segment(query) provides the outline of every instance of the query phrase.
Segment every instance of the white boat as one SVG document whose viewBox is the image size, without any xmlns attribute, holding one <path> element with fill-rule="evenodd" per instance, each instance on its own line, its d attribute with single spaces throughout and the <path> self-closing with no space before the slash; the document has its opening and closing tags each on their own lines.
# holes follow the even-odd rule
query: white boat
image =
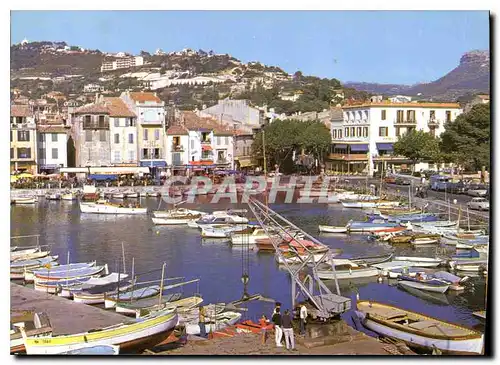
<svg viewBox="0 0 500 365">
<path fill-rule="evenodd" d="M 371 301 L 358 301 L 355 313 L 365 327 L 381 335 L 391 338 L 403 341 L 412 346 L 420 346 L 432 351 L 434 347 L 444 352 L 458 354 L 462 353 L 477 354 L 482 354 L 484 343 L 484 335 L 479 332 L 463 327 L 459 325 L 450 323 L 425 315 L 389 305 Z"/>
<path fill-rule="evenodd" d="M 203 216 L 208 214 L 205 212 L 194 210 L 187 209 L 183 208 L 177 208 L 166 211 L 153 211 L 152 215 L 156 218 L 168 218 L 176 215 L 181 216 L 185 216 L 189 215 L 196 216 Z"/>
<path fill-rule="evenodd" d="M 387 275 L 390 279 L 394 279 L 398 278 L 403 275 L 411 277 L 415 277 L 418 273 L 422 274 L 426 274 L 426 269 L 415 267 L 399 267 L 401 268 L 396 268 L 388 269 L 387 271 L 388 275 Z"/>
<path fill-rule="evenodd" d="M 405 261 L 414 263 L 415 264 L 411 266 L 424 267 L 436 267 L 444 263 L 445 262 L 441 259 L 437 258 L 417 257 L 397 256 L 393 258 L 396 261 Z"/>
<path fill-rule="evenodd" d="M 82 213 L 110 214 L 147 214 L 147 208 L 134 207 L 108 203 L 109 202 L 99 202 L 92 203 L 94 202 L 80 202 L 80 209 Z"/>
<path fill-rule="evenodd" d="M 75 193 L 69 192 L 70 193 L 65 193 L 61 195 L 61 199 L 65 201 L 69 201 L 76 200 L 77 197 Z"/>
<path fill-rule="evenodd" d="M 125 195 L 126 194 L 122 193 L 116 192 L 118 193 L 112 193 L 111 196 L 113 199 L 124 199 Z"/>
<path fill-rule="evenodd" d="M 379 275 L 379 271 L 377 268 L 363 265 L 358 265 L 347 259 L 333 259 L 333 264 L 335 268 L 335 273 L 332 269 L 326 270 L 317 270 L 318 278 L 328 280 L 341 279 L 350 279 L 372 277 Z"/>
<path fill-rule="evenodd" d="M 119 345 L 121 351 L 130 349 L 134 349 L 138 351 L 153 347 L 163 341 L 173 332 L 174 328 L 178 321 L 178 316 L 176 310 L 169 307 L 165 309 L 157 311 L 152 311 L 149 315 L 140 318 L 135 321 L 131 320 L 127 323 L 123 323 L 93 331 L 68 335 L 50 336 L 26 336 L 23 334 L 27 354 L 57 354 L 81 348 L 84 345 L 94 346 L 103 345 Z"/>
<path fill-rule="evenodd" d="M 381 274 L 385 276 L 388 276 L 390 270 L 403 268 L 418 267 L 418 262 L 407 261 L 393 260 L 393 261 L 374 264 L 370 265 L 379 269 Z"/>
<path fill-rule="evenodd" d="M 342 206 L 345 208 L 372 208 L 377 206 L 375 202 L 371 201 L 341 201 Z"/>
<path fill-rule="evenodd" d="M 171 216 L 173 217 L 168 217 L 160 218 L 152 217 L 153 224 L 158 225 L 184 225 L 200 217 L 198 216 Z"/>
<path fill-rule="evenodd" d="M 18 260 L 27 260 L 22 257 L 41 251 L 40 250 L 39 248 L 32 248 L 28 249 L 12 251 L 10 253 L 10 259 L 11 261 Z"/>
<path fill-rule="evenodd" d="M 232 231 L 230 235 L 231 239 L 231 244 L 234 246 L 247 245 L 247 244 L 251 245 L 255 245 L 259 239 L 265 239 L 269 238 L 265 230 L 261 228 L 255 228 L 251 234 L 239 233 L 232 233 Z"/>
<path fill-rule="evenodd" d="M 203 225 L 213 225 L 211 226 L 217 225 L 240 224 L 244 224 L 248 223 L 248 219 L 246 217 L 242 217 L 237 215 L 231 215 L 227 214 L 223 215 L 222 214 L 218 215 L 207 215 L 203 217 L 195 222 L 197 227 L 199 228 Z"/>
<path fill-rule="evenodd" d="M 455 270 L 462 271 L 472 271 L 476 272 L 488 266 L 488 260 L 479 258 L 479 259 L 454 260 L 449 262 L 449 264 L 450 268 Z"/>
<path fill-rule="evenodd" d="M 58 295 L 63 297 L 70 298 L 74 295 L 75 292 L 88 290 L 88 289 L 101 286 L 118 283 L 118 279 L 121 281 L 127 279 L 129 275 L 124 273 L 109 273 L 111 274 L 101 277 L 92 277 L 86 278 L 80 282 L 73 282 L 68 285 L 61 283 L 61 290 Z"/>
<path fill-rule="evenodd" d="M 241 318 L 242 314 L 237 312 L 227 311 L 215 315 L 215 317 L 207 317 L 205 321 L 205 325 L 206 333 L 213 332 L 220 330 L 236 323 Z M 186 333 L 189 335 L 200 335 L 200 329 L 197 318 L 195 321 L 189 323 L 185 323 Z"/>
<path fill-rule="evenodd" d="M 10 321 L 10 353 L 13 354 L 25 353 L 25 348 L 23 335 L 20 328 L 24 328 L 26 335 L 30 336 L 39 335 L 50 335 L 52 332 L 52 328 L 48 316 L 44 313 L 35 313 L 31 311 L 21 311 L 11 310 Z"/>
<path fill-rule="evenodd" d="M 399 278 L 398 285 L 404 286 L 421 290 L 424 290 L 439 293 L 445 293 L 448 289 L 450 284 L 446 282 L 436 279 L 425 280 L 421 280 L 410 278 L 405 279 L 405 275 Z"/>
<path fill-rule="evenodd" d="M 439 239 L 435 238 L 431 238 L 423 237 L 421 238 L 414 238 L 414 239 L 410 241 L 412 245 L 418 246 L 419 245 L 424 245 L 435 244 L 439 242 Z"/>
<path fill-rule="evenodd" d="M 437 227 L 441 228 L 441 227 L 445 228 L 450 227 L 457 227 L 458 221 L 431 221 L 427 222 L 413 222 L 414 226 L 426 228 L 427 227 Z"/>
<path fill-rule="evenodd" d="M 61 195 L 57 193 L 52 193 L 54 194 L 48 194 L 44 197 L 48 200 L 61 200 Z"/>
<path fill-rule="evenodd" d="M 489 245 L 487 244 L 477 244 L 475 245 L 474 245 L 473 249 L 480 253 L 484 254 L 488 254 L 489 252 Z"/>
<path fill-rule="evenodd" d="M 36 203 L 37 200 L 36 197 L 28 196 L 19 196 L 21 197 L 11 198 L 11 204 L 17 204 L 15 205 L 24 204 L 32 204 Z"/>
<path fill-rule="evenodd" d="M 343 226 L 345 227 L 333 226 L 319 225 L 319 230 L 320 232 L 329 233 L 347 233 L 347 227 Z"/>
<path fill-rule="evenodd" d="M 108 309 L 116 307 L 117 302 L 128 301 L 152 297 L 158 295 L 160 291 L 160 286 L 156 285 L 152 285 L 147 287 L 135 289 L 131 291 L 123 292 L 125 293 L 106 295 L 105 298 L 105 308 Z"/>
<path fill-rule="evenodd" d="M 235 231 L 240 231 L 246 229 L 247 225 L 242 226 L 234 225 L 214 225 L 216 226 L 208 225 L 200 225 L 201 231 L 201 238 L 225 238 L 230 239 L 231 233 Z"/>
<path fill-rule="evenodd" d="M 383 201 L 379 202 L 376 202 L 376 207 L 379 208 L 396 207 L 400 205 L 400 202 L 398 201 Z"/>
<path fill-rule="evenodd" d="M 137 198 L 139 197 L 139 193 L 134 191 L 127 191 L 123 193 L 124 197 L 129 199 L 130 198 Z"/>
</svg>

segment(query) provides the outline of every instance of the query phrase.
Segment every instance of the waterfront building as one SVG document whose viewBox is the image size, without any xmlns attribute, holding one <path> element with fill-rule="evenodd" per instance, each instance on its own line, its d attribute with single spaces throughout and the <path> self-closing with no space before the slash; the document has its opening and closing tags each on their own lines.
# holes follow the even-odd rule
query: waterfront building
<svg viewBox="0 0 500 365">
<path fill-rule="evenodd" d="M 58 114 L 45 114 L 43 119 L 37 120 L 37 136 L 38 140 L 37 147 L 38 148 L 37 155 L 38 172 L 50 174 L 58 173 L 60 168 L 67 167 L 68 165 L 68 139 L 70 130 L 70 126 L 66 124 L 66 121 Z"/>
<path fill-rule="evenodd" d="M 373 174 L 374 171 L 386 170 L 398 167 L 410 166 L 411 162 L 406 157 L 393 155 L 393 146 L 399 137 L 412 130 L 422 130 L 430 133 L 437 137 L 445 130 L 445 123 L 454 121 L 462 112 L 458 103 L 394 103 L 386 101 L 378 101 L 343 107 L 343 119 L 331 122 L 332 145 L 327 164 L 327 169 L 339 172 L 350 173 L 356 172 Z M 425 162 L 414 166 L 416 170 L 431 168 L 436 168 Z"/>
<path fill-rule="evenodd" d="M 10 118 L 10 158 L 11 172 L 20 171 L 24 171 L 35 174 L 37 173 L 37 137 L 35 119 L 33 111 L 29 106 L 19 105 L 11 105 Z"/>
<path fill-rule="evenodd" d="M 148 92 L 132 92 L 126 91 L 121 94 L 120 98 L 137 117 L 137 136 L 138 154 L 137 158 L 139 161 L 139 165 L 156 169 L 152 173 L 156 175 L 156 172 L 166 168 L 166 151 L 165 144 L 166 140 L 165 115 L 165 103 L 159 99 L 156 93 Z"/>
<path fill-rule="evenodd" d="M 235 134 L 234 139 L 235 147 L 235 151 L 234 164 L 236 169 L 244 169 L 252 167 L 257 163 L 257 161 L 252 154 L 252 145 L 256 134 L 238 130 Z"/>
<path fill-rule="evenodd" d="M 189 143 L 189 130 L 183 125 L 171 125 L 166 132 L 166 146 L 167 150 L 166 159 L 167 165 L 171 168 L 171 172 L 174 176 L 179 173 L 184 174 L 186 168 L 189 164 L 189 155 L 188 151 Z"/>
<path fill-rule="evenodd" d="M 131 110 L 128 107 L 122 99 L 117 97 L 102 97 L 100 99 L 109 110 L 110 145 L 111 163 L 114 166 L 138 166 L 137 120 L 137 115 Z"/>
</svg>

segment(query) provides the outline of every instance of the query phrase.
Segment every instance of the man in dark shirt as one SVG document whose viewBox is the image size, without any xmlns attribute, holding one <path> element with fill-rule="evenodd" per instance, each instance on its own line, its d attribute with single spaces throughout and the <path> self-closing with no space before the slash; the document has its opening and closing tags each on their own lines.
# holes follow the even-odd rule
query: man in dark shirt
<svg viewBox="0 0 500 365">
<path fill-rule="evenodd" d="M 284 313 L 281 319 L 282 324 L 282 328 L 285 338 L 287 351 L 288 350 L 294 351 L 295 349 L 294 336 L 292 324 L 292 319 L 289 310 L 287 309 Z"/>
<path fill-rule="evenodd" d="M 275 332 L 275 336 L 276 346 L 279 347 L 283 347 L 283 345 L 281 345 L 281 341 L 283 333 L 281 328 L 282 322 L 282 318 L 279 307 L 275 308 L 275 312 L 272 317 L 272 321 L 274 324 Z"/>
</svg>

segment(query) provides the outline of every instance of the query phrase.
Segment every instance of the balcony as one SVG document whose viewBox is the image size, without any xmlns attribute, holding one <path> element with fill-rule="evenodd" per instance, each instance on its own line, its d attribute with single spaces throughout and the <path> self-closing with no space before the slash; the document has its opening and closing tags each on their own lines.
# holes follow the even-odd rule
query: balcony
<svg viewBox="0 0 500 365">
<path fill-rule="evenodd" d="M 439 121 L 435 119 L 431 119 L 429 120 L 428 121 L 428 126 L 431 127 L 439 127 Z"/>
<path fill-rule="evenodd" d="M 84 121 L 83 125 L 83 129 L 86 130 L 109 130 L 109 120 L 106 120 L 102 121 L 93 121 L 87 122 L 89 121 Z"/>
<path fill-rule="evenodd" d="M 207 139 L 205 140 L 201 140 L 201 144 L 204 145 L 211 145 L 211 139 Z"/>
<path fill-rule="evenodd" d="M 354 161 L 363 161 L 368 160 L 367 154 L 366 153 L 360 154 L 348 154 L 334 153 L 330 153 L 327 157 L 331 160 L 335 160 Z"/>
<path fill-rule="evenodd" d="M 144 120 L 140 120 L 140 124 L 143 125 L 161 125 L 163 124 L 163 120 L 160 119 L 156 120 L 148 120 L 142 119 Z"/>
<path fill-rule="evenodd" d="M 184 149 L 182 145 L 172 145 L 172 147 L 171 151 L 174 152 L 184 152 Z"/>
<path fill-rule="evenodd" d="M 413 119 L 405 120 L 398 120 L 398 119 L 394 121 L 394 125 L 416 125 L 417 121 Z"/>
</svg>

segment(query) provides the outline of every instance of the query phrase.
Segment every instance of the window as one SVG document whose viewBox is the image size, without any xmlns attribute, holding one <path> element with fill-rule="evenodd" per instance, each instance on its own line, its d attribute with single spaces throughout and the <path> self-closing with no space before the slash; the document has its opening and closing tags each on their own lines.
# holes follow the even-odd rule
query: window
<svg viewBox="0 0 500 365">
<path fill-rule="evenodd" d="M 52 148 L 52 159 L 58 159 L 58 149 L 56 148 Z"/>
<path fill-rule="evenodd" d="M 332 135 L 333 139 L 336 139 L 337 137 L 337 130 L 333 130 L 332 132 L 333 134 Z"/>
<path fill-rule="evenodd" d="M 14 159 L 14 148 L 10 148 L 10 158 L 13 159 Z"/>
<path fill-rule="evenodd" d="M 345 130 L 345 137 L 349 137 L 349 128 L 346 127 Z"/>
<path fill-rule="evenodd" d="M 147 159 L 149 158 L 148 154 L 148 150 L 147 148 L 143 148 L 142 151 L 142 157 L 143 159 Z"/>
<path fill-rule="evenodd" d="M 363 127 L 363 137 L 368 137 L 368 127 Z"/>
<path fill-rule="evenodd" d="M 340 139 L 344 138 L 342 136 L 342 129 L 339 129 L 338 132 L 338 138 Z"/>
<path fill-rule="evenodd" d="M 58 141 L 58 137 L 57 133 L 52 133 L 52 134 L 51 138 L 52 142 L 56 142 Z"/>
<path fill-rule="evenodd" d="M 362 130 L 361 127 L 357 127 L 356 134 L 357 137 L 361 137 Z"/>
<path fill-rule="evenodd" d="M 114 134 L 114 142 L 115 144 L 119 144 L 119 134 Z"/>
<path fill-rule="evenodd" d="M 120 126 L 119 123 L 119 118 L 114 118 L 114 125 L 115 127 L 119 127 Z"/>
<path fill-rule="evenodd" d="M 120 161 L 120 151 L 114 151 L 114 161 L 116 162 Z"/>
<path fill-rule="evenodd" d="M 92 130 L 86 130 L 85 133 L 85 142 L 92 142 Z"/>
<path fill-rule="evenodd" d="M 451 122 L 451 111 L 446 111 L 446 122 Z"/>
<path fill-rule="evenodd" d="M 29 148 L 18 148 L 17 150 L 17 154 L 18 158 L 31 158 L 31 149 Z"/>
<path fill-rule="evenodd" d="M 191 142 L 191 150 L 195 149 L 194 148 L 194 141 L 192 138 L 190 142 Z"/>
<path fill-rule="evenodd" d="M 386 120 L 386 110 L 381 110 L 381 120 Z"/>
<path fill-rule="evenodd" d="M 407 110 L 407 116 L 406 120 L 409 121 L 414 122 L 415 120 L 415 110 Z"/>
<path fill-rule="evenodd" d="M 13 139 L 13 133 L 11 129 L 10 134 L 10 140 L 12 143 Z M 40 136 L 43 136 L 41 133 Z"/>
<path fill-rule="evenodd" d="M 128 136 L 128 140 L 130 144 L 133 144 L 134 142 L 134 136 L 131 132 Z"/>
<path fill-rule="evenodd" d="M 160 138 L 160 129 L 155 129 L 155 140 L 159 140 Z"/>
<path fill-rule="evenodd" d="M 100 130 L 99 133 L 99 140 L 102 142 L 106 142 L 107 140 L 106 135 L 106 131 L 104 130 Z"/>
<path fill-rule="evenodd" d="M 379 136 L 382 137 L 387 137 L 388 135 L 388 127 L 379 127 Z"/>
<path fill-rule="evenodd" d="M 398 123 L 402 123 L 404 119 L 404 111 L 402 110 L 397 110 L 397 121 Z"/>
<path fill-rule="evenodd" d="M 430 110 L 430 120 L 435 120 L 435 110 Z"/>
<path fill-rule="evenodd" d="M 135 155 L 134 151 L 128 151 L 128 157 L 129 161 L 134 161 L 135 159 Z"/>
<path fill-rule="evenodd" d="M 355 137 L 355 127 L 350 127 L 350 135 L 351 137 Z"/>
<path fill-rule="evenodd" d="M 143 132 L 143 140 L 147 141 L 148 139 L 148 129 L 144 129 Z"/>
<path fill-rule="evenodd" d="M 38 149 L 38 157 L 43 160 L 46 159 L 46 155 L 45 151 L 46 152 L 45 148 L 40 148 L 42 149 Z"/>
<path fill-rule="evenodd" d="M 401 136 L 400 128 L 398 127 L 396 127 L 395 132 L 395 133 L 397 137 Z"/>
<path fill-rule="evenodd" d="M 131 127 L 135 126 L 135 122 L 134 118 L 127 118 L 126 121 L 126 126 L 130 126 Z"/>
<path fill-rule="evenodd" d="M 26 142 L 30 141 L 30 138 L 29 131 L 18 131 L 17 140 L 20 141 L 26 141 Z"/>
<path fill-rule="evenodd" d="M 92 120 L 91 121 L 91 117 L 90 115 L 86 115 L 84 119 L 85 124 L 90 124 Z"/>
<path fill-rule="evenodd" d="M 154 157 L 155 159 L 159 159 L 160 157 L 160 149 L 158 148 L 154 148 Z"/>
<path fill-rule="evenodd" d="M 101 115 L 99 115 L 98 120 L 99 125 L 100 127 L 104 127 L 105 120 L 105 116 Z"/>
</svg>

